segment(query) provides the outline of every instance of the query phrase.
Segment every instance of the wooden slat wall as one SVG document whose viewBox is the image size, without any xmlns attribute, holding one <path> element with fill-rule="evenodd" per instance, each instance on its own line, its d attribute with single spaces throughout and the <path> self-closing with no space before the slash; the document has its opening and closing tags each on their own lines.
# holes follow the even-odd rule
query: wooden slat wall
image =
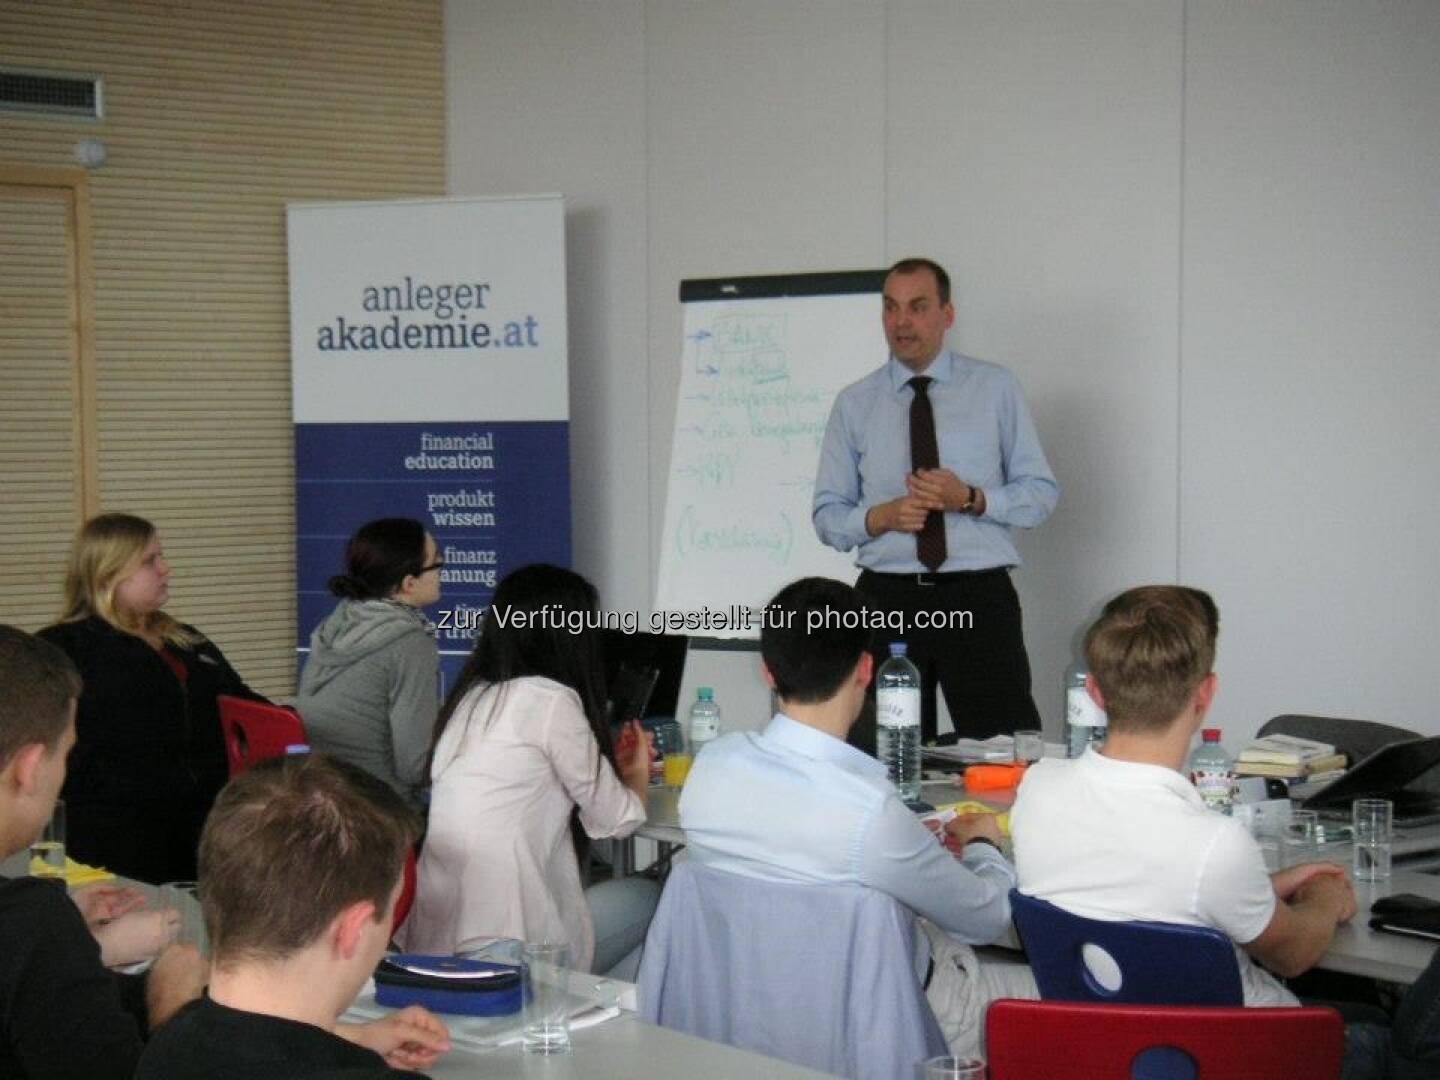
<svg viewBox="0 0 1440 1080">
<path fill-rule="evenodd" d="M 75 140 L 93 135 L 107 142 L 110 161 L 91 175 L 100 503 L 103 509 L 137 512 L 159 524 L 175 569 L 169 610 L 212 636 L 253 686 L 271 694 L 290 694 L 294 677 L 294 529 L 284 205 L 287 201 L 436 195 L 444 192 L 443 14 L 441 0 L 390 0 L 56 3 L 0 2 L 0 64 L 105 75 L 106 118 L 93 124 L 0 113 L 0 164 L 69 165 Z"/>
<path fill-rule="evenodd" d="M 67 538 L 79 524 L 74 396 L 73 275 L 70 234 L 73 192 L 61 188 L 0 186 L 0 492 L 4 492 L 0 518 L 0 621 L 33 630 L 53 621 L 59 609 Z"/>
</svg>

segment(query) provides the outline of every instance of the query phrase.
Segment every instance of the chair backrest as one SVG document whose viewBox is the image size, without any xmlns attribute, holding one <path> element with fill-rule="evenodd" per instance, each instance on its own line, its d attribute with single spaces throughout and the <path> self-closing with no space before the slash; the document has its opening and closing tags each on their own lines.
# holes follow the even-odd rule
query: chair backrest
<svg viewBox="0 0 1440 1080">
<path fill-rule="evenodd" d="M 1082 1002 L 1181 1005 L 1241 1005 L 1243 994 L 1233 943 L 1222 933 L 1210 928 L 1141 921 L 1103 921 L 1076 916 L 1046 901 L 1012 890 L 1010 896 L 1014 920 L 1043 999 Z"/>
<path fill-rule="evenodd" d="M 301 718 L 293 709 L 229 695 L 220 695 L 217 699 L 229 766 L 229 775 L 233 778 L 259 762 L 284 755 L 289 745 L 306 743 L 307 739 Z"/>
<path fill-rule="evenodd" d="M 946 1052 L 946 1044 L 916 974 L 914 916 L 891 896 L 860 886 L 779 883 L 750 878 L 685 861 L 672 869 L 648 934 L 638 979 L 641 1016 L 658 1024 L 842 1076 L 886 1080 L 911 1075 L 917 1062 Z"/>
<path fill-rule="evenodd" d="M 1085 1077 L 1089 1080 L 1226 1080 L 1237 1077 L 1302 1077 L 1306 1080 L 1336 1080 L 1341 1074 L 1344 1038 L 1342 1017 L 1331 1008 L 1269 1008 L 1120 1005 L 1002 999 L 991 1004 L 986 1019 L 988 1080 L 1031 1080 L 1036 1077 Z"/>
</svg>

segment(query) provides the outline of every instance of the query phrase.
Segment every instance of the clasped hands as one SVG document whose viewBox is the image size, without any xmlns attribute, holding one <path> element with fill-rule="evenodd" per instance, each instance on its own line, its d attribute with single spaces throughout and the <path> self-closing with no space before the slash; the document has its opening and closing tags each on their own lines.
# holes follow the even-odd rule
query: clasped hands
<svg viewBox="0 0 1440 1080">
<path fill-rule="evenodd" d="M 136 887 L 99 883 L 74 889 L 70 895 L 100 947 L 102 963 L 108 967 L 120 967 L 155 957 L 177 937 L 181 921 L 179 912 L 173 908 L 145 910 L 146 895 Z"/>
<path fill-rule="evenodd" d="M 1333 908 L 1337 922 L 1346 923 L 1357 914 L 1359 904 L 1353 886 L 1343 867 L 1336 863 L 1317 862 L 1300 864 L 1271 874 L 1272 885 L 1278 898 L 1287 902 L 1302 902 L 1318 898 Z"/>
<path fill-rule="evenodd" d="M 867 528 L 873 536 L 888 531 L 917 533 L 923 528 L 927 517 L 932 511 L 957 512 L 970 505 L 977 491 L 947 468 L 915 469 L 906 476 L 907 494 L 871 508 L 867 515 Z"/>
</svg>

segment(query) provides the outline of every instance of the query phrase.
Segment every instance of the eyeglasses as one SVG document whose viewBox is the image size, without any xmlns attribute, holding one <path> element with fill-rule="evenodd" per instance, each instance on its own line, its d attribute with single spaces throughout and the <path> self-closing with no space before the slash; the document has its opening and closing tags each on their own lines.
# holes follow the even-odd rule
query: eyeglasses
<svg viewBox="0 0 1440 1080">
<path fill-rule="evenodd" d="M 445 564 L 443 560 L 437 560 L 434 562 L 423 566 L 415 577 L 421 576 L 433 570 L 438 570 L 443 568 Z"/>
</svg>

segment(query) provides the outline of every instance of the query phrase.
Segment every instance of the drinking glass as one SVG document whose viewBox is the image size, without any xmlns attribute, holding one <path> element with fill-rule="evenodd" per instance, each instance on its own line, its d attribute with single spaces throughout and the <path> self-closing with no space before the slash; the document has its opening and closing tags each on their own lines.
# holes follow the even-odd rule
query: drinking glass
<svg viewBox="0 0 1440 1080">
<path fill-rule="evenodd" d="M 568 977 L 569 948 L 567 944 L 549 942 L 525 943 L 522 951 L 523 1009 L 522 1048 L 524 1052 L 545 1055 L 569 1053 L 570 1048 Z"/>
<path fill-rule="evenodd" d="M 30 844 L 31 867 L 30 872 L 32 876 L 49 879 L 64 880 L 66 864 L 65 829 L 65 803 L 57 798 L 50 818 L 40 836 Z"/>
<path fill-rule="evenodd" d="M 487 939 L 473 939 L 462 944 L 454 955 L 467 959 L 485 961 L 517 967 L 522 963 L 523 942 L 517 939 L 505 937 L 492 937 Z"/>
<path fill-rule="evenodd" d="M 1021 730 L 1013 732 L 1013 753 L 1014 761 L 1018 763 L 1032 763 L 1041 759 L 1044 755 L 1043 733 L 1038 730 Z"/>
<path fill-rule="evenodd" d="M 1318 850 L 1318 831 L 1319 821 L 1317 812 L 1306 810 L 1292 810 L 1289 821 L 1284 824 L 1282 832 L 1282 868 L 1315 861 Z"/>
<path fill-rule="evenodd" d="M 1391 873 L 1393 829 L 1393 804 L 1390 799 L 1355 799 L 1352 805 L 1352 824 L 1354 836 L 1353 878 L 1361 882 L 1377 882 L 1389 880 Z"/>
<path fill-rule="evenodd" d="M 986 1071 L 984 1062 L 977 1059 L 963 1058 L 951 1056 L 939 1056 L 923 1062 L 920 1067 L 921 1080 L 985 1080 Z"/>
<path fill-rule="evenodd" d="M 180 917 L 179 927 L 175 942 L 197 946 L 202 955 L 208 954 L 208 943 L 198 891 L 198 883 L 191 881 L 179 881 L 164 884 L 160 887 L 159 900 L 161 908 L 175 908 Z"/>
</svg>

